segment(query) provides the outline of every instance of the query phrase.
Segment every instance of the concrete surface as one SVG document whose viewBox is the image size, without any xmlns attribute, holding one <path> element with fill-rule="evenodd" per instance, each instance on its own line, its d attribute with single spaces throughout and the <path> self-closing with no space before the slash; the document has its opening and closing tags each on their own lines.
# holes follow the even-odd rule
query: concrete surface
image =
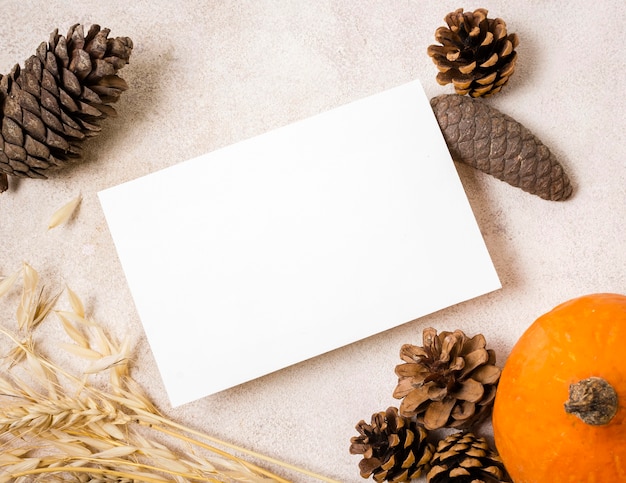
<svg viewBox="0 0 626 483">
<path fill-rule="evenodd" d="M 7 275 L 27 261 L 50 283 L 67 284 L 84 299 L 89 313 L 117 336 L 129 335 L 135 342 L 134 375 L 165 414 L 217 436 L 347 483 L 362 481 L 357 470 L 358 457 L 347 453 L 356 422 L 399 402 L 392 398 L 399 347 L 404 343 L 419 344 L 424 326 L 484 333 L 502 365 L 513 343 L 536 317 L 568 298 L 594 292 L 626 292 L 626 217 L 625 78 L 623 5 L 620 1 L 485 2 L 465 5 L 448 1 L 240 1 L 85 1 L 81 2 L 1 0 L 0 72 L 7 73 L 15 63 L 22 63 L 56 27 L 64 34 L 72 23 L 97 24 L 110 28 L 112 36 L 130 36 L 136 45 L 130 63 L 120 74 L 131 85 L 118 104 L 119 118 L 107 122 L 100 136 L 86 143 L 84 161 L 45 180 L 13 180 L 10 190 L 0 196 L 0 274 Z M 464 166 L 457 168 L 503 285 L 499 291 L 428 316 L 334 352 L 174 410 L 169 407 L 96 195 L 100 190 L 333 107 L 418 78 L 430 96 L 453 91 L 435 83 L 436 69 L 425 52 L 446 13 L 459 7 L 488 9 L 491 17 L 501 17 L 520 38 L 518 69 L 503 92 L 488 101 L 534 131 L 557 155 L 574 183 L 575 195 L 568 202 L 548 202 Z M 80 193 L 84 199 L 72 222 L 47 232 L 51 213 Z M 44 347 L 62 330 L 53 318 L 41 330 Z M 246 354 L 233 354 L 231 363 L 253 363 Z M 294 473 L 282 473 L 295 481 L 310 481 Z M 14 314 L 2 313 L 3 322 Z"/>
</svg>

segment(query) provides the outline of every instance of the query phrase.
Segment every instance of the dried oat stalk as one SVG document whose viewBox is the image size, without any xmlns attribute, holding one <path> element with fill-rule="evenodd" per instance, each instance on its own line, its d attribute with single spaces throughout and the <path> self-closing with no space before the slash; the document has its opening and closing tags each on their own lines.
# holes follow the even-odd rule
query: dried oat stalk
<svg viewBox="0 0 626 483">
<path fill-rule="evenodd" d="M 431 104 L 448 147 L 454 160 L 466 164 L 519 188 L 547 200 L 560 201 L 568 199 L 572 193 L 572 187 L 569 179 L 563 168 L 554 155 L 538 138 L 520 123 L 480 100 L 465 96 L 451 94 L 438 96 L 431 99 Z"/>
<path fill-rule="evenodd" d="M 131 358 L 130 341 L 117 342 L 98 324 L 89 318 L 79 297 L 70 289 L 66 290 L 71 310 L 56 312 L 71 342 L 63 344 L 63 348 L 86 362 L 84 373 L 77 375 L 65 370 L 39 351 L 31 332 L 51 311 L 55 299 L 42 295 L 37 271 L 25 264 L 21 271 L 0 280 L 0 296 L 11 293 L 21 275 L 23 280 L 22 293 L 16 328 L 12 331 L 0 325 L 0 335 L 11 340 L 15 348 L 5 360 L 5 366 L 0 373 L 0 483 L 28 481 L 131 482 L 157 483 L 168 482 L 273 482 L 288 483 L 285 479 L 255 464 L 233 455 L 230 451 L 246 454 L 251 457 L 328 482 L 332 480 L 227 443 L 179 424 L 160 413 L 129 374 L 129 362 Z M 108 374 L 108 386 L 104 388 L 91 382 L 90 376 Z"/>
</svg>

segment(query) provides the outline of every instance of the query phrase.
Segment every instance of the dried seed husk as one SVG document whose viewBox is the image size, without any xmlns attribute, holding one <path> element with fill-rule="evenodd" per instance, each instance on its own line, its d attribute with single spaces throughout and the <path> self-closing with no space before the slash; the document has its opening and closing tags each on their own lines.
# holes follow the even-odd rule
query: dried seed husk
<svg viewBox="0 0 626 483">
<path fill-rule="evenodd" d="M 0 297 L 4 296 L 12 287 L 15 283 L 21 271 L 17 271 L 12 274 L 0 280 Z"/>
<path fill-rule="evenodd" d="M 79 195 L 70 201 L 65 204 L 54 213 L 51 218 L 48 225 L 48 229 L 54 228 L 68 221 L 72 217 L 79 205 L 83 198 Z"/>
</svg>

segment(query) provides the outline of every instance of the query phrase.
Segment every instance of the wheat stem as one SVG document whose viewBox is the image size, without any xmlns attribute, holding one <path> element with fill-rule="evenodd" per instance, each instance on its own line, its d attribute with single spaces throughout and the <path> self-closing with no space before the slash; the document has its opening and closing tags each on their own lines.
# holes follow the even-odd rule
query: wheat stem
<svg viewBox="0 0 626 483">
<path fill-rule="evenodd" d="M 337 481 L 296 466 L 216 438 L 178 423 L 164 416 L 142 395 L 132 393 L 132 378 L 123 382 L 125 372 L 113 366 L 118 356 L 125 352 L 112 343 L 101 330 L 97 333 L 99 343 L 105 346 L 104 350 L 92 351 L 96 354 L 102 354 L 101 369 L 99 365 L 92 371 L 112 370 L 113 392 L 98 389 L 87 383 L 86 377 L 80 378 L 70 373 L 37 352 L 32 344 L 18 340 L 11 332 L 0 326 L 0 333 L 14 342 L 19 356 L 25 355 L 31 367 L 49 393 L 51 406 L 39 402 L 48 399 L 42 394 L 34 394 L 32 389 L 18 378 L 10 381 L 19 389 L 19 393 L 11 394 L 27 400 L 36 406 L 38 417 L 19 418 L 30 421 L 43 429 L 60 422 L 65 423 L 58 409 L 72 411 L 64 407 L 64 398 L 58 398 L 57 390 L 63 389 L 57 379 L 60 375 L 75 385 L 80 402 L 88 405 L 79 409 L 99 412 L 97 420 L 108 419 L 120 410 L 125 424 L 133 422 L 207 451 L 231 461 L 250 471 L 257 476 L 268 477 L 275 483 L 290 483 L 289 481 L 267 470 L 216 447 L 212 444 L 244 454 L 258 460 L 328 483 L 340 483 Z M 195 476 L 194 470 L 206 474 L 203 468 L 187 470 L 166 469 L 131 460 L 112 458 L 101 459 L 83 455 L 53 461 L 65 466 L 14 469 L 10 477 L 15 478 L 38 474 L 70 472 L 77 473 L 88 473 L 136 480 L 138 475 L 129 474 L 127 467 L 149 472 L 141 474 L 141 481 L 148 483 L 161 483 L 165 481 L 158 473 L 186 478 L 198 482 L 220 482 L 210 476 Z M 21 302 L 21 312 L 33 309 L 38 322 L 44 319 L 56 301 L 56 297 L 42 303 L 40 298 L 37 304 Z M 115 441 L 124 439 L 114 421 L 103 421 L 103 427 L 89 427 L 94 433 L 86 436 L 99 439 L 106 434 L 112 436 Z M 95 462 L 112 466 L 118 469 L 90 468 L 68 465 L 67 461 Z M 73 330 L 70 334 L 78 343 L 80 348 L 91 349 L 91 343 Z M 72 300 L 72 306 L 81 322 L 91 326 L 91 322 L 84 320 L 82 304 Z M 12 430 L 23 437 L 29 430 L 23 432 L 23 427 L 13 426 Z M 34 278 L 29 284 L 29 293 L 33 291 L 38 278 Z M 23 324 L 30 332 L 36 324 Z M 73 433 L 69 427 L 63 427 L 66 432 Z M 30 320 L 31 316 L 20 318 Z M 30 423 L 26 426 L 33 430 Z"/>
<path fill-rule="evenodd" d="M 304 475 L 329 483 L 341 483 L 338 481 L 299 467 L 233 444 L 208 435 L 162 417 L 150 414 L 149 418 L 158 420 L 163 424 L 192 435 L 196 437 L 245 454 L 247 455 Z M 222 451 L 199 440 L 187 437 L 181 434 L 163 427 L 150 423 L 142 423 L 154 429 L 205 448 L 227 457 L 237 459 L 228 453 Z M 283 483 L 288 481 L 274 475 L 269 475 Z M 256 471 L 267 471 L 257 467 Z M 248 465 L 251 463 L 241 462 Z"/>
<path fill-rule="evenodd" d="M 123 404 L 124 399 L 110 394 L 105 394 L 100 391 L 96 391 L 84 384 L 84 381 L 65 371 L 60 367 L 50 361 L 39 355 L 34 353 L 31 349 L 18 340 L 9 332 L 0 326 L 0 332 L 11 339 L 13 342 L 25 352 L 35 355 L 45 367 L 81 385 L 82 389 L 94 393 L 100 398 L 105 398 Z M 241 464 L 258 473 L 269 477 L 277 481 L 277 483 L 290 483 L 290 482 L 258 466 L 240 459 L 223 451 L 196 440 L 187 437 L 174 431 L 169 431 L 162 427 L 164 433 L 168 433 L 172 436 L 191 443 L 209 450 L 221 456 Z M 222 443 L 224 446 L 240 450 L 244 453 L 256 456 L 258 454 L 242 448 L 223 442 L 178 424 L 166 418 L 148 411 L 143 411 L 137 407 L 132 409 L 138 415 L 142 415 L 150 420 L 156 420 L 163 424 L 201 437 L 206 440 Z M 302 473 L 306 473 L 306 471 L 271 458 L 260 455 L 258 455 L 262 459 L 273 462 L 285 468 L 290 468 Z M 154 426 L 150 423 L 142 421 L 138 421 L 145 426 Z M 158 426 L 153 429 L 160 429 Z"/>
<path fill-rule="evenodd" d="M 68 466 L 59 466 L 57 467 L 41 467 L 9 474 L 11 478 L 18 478 L 26 476 L 49 473 L 60 473 L 64 472 L 71 473 L 82 473 L 95 474 L 105 476 L 111 476 L 119 478 L 125 478 L 131 481 L 136 481 L 138 475 L 116 470 L 100 468 Z M 145 483 L 163 483 L 168 480 L 163 480 L 162 478 L 152 477 L 145 475 L 141 475 L 141 481 Z M 210 480 L 214 483 L 219 483 L 219 480 Z"/>
<path fill-rule="evenodd" d="M 193 481 L 210 483 L 216 481 L 214 477 L 202 476 L 178 471 L 146 464 L 129 460 L 113 459 L 109 458 L 105 459 L 94 457 L 86 457 L 78 456 L 76 457 L 63 457 L 62 460 L 68 463 L 72 461 L 81 462 L 90 462 L 101 465 L 107 465 L 113 467 L 120 467 L 124 466 L 152 472 L 160 472 L 166 474 L 182 477 Z M 53 461 L 59 461 L 57 460 L 50 459 Z"/>
<path fill-rule="evenodd" d="M 163 427 L 155 425 L 152 423 L 145 423 L 139 420 L 139 423 L 158 431 L 176 438 L 180 440 L 208 450 L 221 456 L 239 463 L 251 470 L 255 472 L 271 478 L 277 483 L 291 483 L 291 482 L 265 469 L 254 464 L 240 459 L 220 449 L 207 444 Z M 281 466 L 288 467 L 289 465 L 285 463 L 280 463 Z M 236 446 L 232 446 L 232 448 L 239 448 Z"/>
</svg>

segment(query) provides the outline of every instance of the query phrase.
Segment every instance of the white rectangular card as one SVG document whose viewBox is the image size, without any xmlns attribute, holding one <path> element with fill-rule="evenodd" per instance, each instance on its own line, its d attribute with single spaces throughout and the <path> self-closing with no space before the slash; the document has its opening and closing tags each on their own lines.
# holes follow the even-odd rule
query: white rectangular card
<svg viewBox="0 0 626 483">
<path fill-rule="evenodd" d="M 142 322 L 172 404 L 176 406 L 231 387 L 399 325 L 435 311 L 500 288 L 499 281 L 428 100 L 419 82 L 411 82 L 100 192 L 101 203 Z"/>
</svg>

